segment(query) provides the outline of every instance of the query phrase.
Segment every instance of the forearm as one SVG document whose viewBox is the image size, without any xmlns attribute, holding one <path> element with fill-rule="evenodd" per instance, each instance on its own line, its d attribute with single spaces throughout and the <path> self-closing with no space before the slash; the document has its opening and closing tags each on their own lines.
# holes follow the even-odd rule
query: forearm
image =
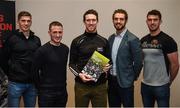
<svg viewBox="0 0 180 108">
<path fill-rule="evenodd" d="M 77 67 L 75 64 L 69 64 L 69 68 L 72 73 L 76 76 L 79 76 L 79 72 L 80 74 L 81 72 Z"/>
<path fill-rule="evenodd" d="M 178 52 L 177 51 L 175 52 L 169 53 L 168 56 L 169 62 L 170 66 L 169 64 L 170 79 L 170 83 L 172 83 L 176 77 L 178 73 L 179 67 L 179 63 L 178 59 L 179 61 L 178 56 Z"/>
<path fill-rule="evenodd" d="M 178 73 L 179 69 L 179 64 L 172 64 L 170 67 L 170 83 L 172 83 L 176 77 Z"/>
</svg>

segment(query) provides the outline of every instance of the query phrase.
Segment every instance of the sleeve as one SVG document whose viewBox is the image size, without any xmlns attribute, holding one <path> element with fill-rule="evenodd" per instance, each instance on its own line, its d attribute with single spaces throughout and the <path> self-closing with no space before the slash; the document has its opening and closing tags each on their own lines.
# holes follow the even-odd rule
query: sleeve
<svg viewBox="0 0 180 108">
<path fill-rule="evenodd" d="M 78 69 L 77 65 L 78 57 L 79 59 L 78 53 L 78 49 L 77 42 L 74 40 L 73 40 L 70 47 L 70 55 L 69 68 L 72 73 L 76 76 L 78 76 L 81 71 Z"/>
<path fill-rule="evenodd" d="M 170 38 L 168 41 L 167 39 L 164 45 L 165 46 L 164 49 L 166 53 L 172 53 L 177 51 L 178 49 L 177 44 L 174 39 Z"/>
<path fill-rule="evenodd" d="M 106 55 L 105 56 L 110 59 L 109 64 L 112 64 L 111 56 L 110 45 L 107 39 L 106 41 L 106 46 L 105 50 L 106 48 L 105 53 Z"/>
<path fill-rule="evenodd" d="M 41 41 L 39 37 L 38 38 L 38 44 L 39 48 L 41 45 Z"/>
<path fill-rule="evenodd" d="M 39 88 L 40 82 L 40 74 L 42 67 L 42 66 L 44 62 L 43 59 L 44 61 L 43 57 L 43 53 L 40 53 L 42 52 L 38 49 L 35 53 L 34 57 L 31 71 L 32 79 L 33 83 L 35 84 L 36 88 Z"/>
<path fill-rule="evenodd" d="M 141 47 L 141 43 L 139 39 L 137 38 L 136 38 L 130 42 L 130 48 L 132 55 L 131 53 L 134 63 L 133 61 L 135 76 L 135 80 L 137 80 L 141 71 L 143 64 L 142 66 L 143 55 Z"/>
</svg>

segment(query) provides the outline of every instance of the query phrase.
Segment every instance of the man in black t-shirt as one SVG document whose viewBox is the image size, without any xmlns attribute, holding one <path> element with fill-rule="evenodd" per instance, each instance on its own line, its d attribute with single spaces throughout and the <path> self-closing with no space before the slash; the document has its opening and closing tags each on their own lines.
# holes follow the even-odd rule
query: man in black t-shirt
<svg viewBox="0 0 180 108">
<path fill-rule="evenodd" d="M 32 72 L 34 73 L 33 76 L 36 86 L 38 90 L 38 103 L 40 107 L 65 107 L 67 102 L 67 91 L 66 87 L 67 61 L 68 57 L 69 49 L 66 45 L 61 42 L 63 34 L 63 26 L 60 22 L 56 21 L 53 21 L 53 22 L 49 24 L 49 33 L 51 40 L 42 46 L 36 51 L 35 55 L 35 59 Z"/>
<path fill-rule="evenodd" d="M 177 44 L 174 40 L 174 39 L 169 36 L 165 33 L 160 30 L 160 25 L 162 22 L 161 17 L 161 13 L 157 10 L 152 10 L 148 12 L 147 17 L 146 23 L 147 23 L 150 33 L 142 38 L 141 41 L 143 51 L 144 55 L 144 70 L 142 83 L 141 88 L 142 99 L 143 101 L 144 107 L 153 107 L 155 103 L 156 100 L 157 102 L 158 107 L 169 107 L 170 91 L 170 86 L 173 81 L 177 75 L 179 69 L 178 52 Z"/>
</svg>

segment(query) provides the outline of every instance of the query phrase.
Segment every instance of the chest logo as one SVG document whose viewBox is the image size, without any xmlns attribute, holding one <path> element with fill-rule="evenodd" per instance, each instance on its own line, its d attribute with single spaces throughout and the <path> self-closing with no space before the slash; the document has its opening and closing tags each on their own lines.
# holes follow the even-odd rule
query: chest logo
<svg viewBox="0 0 180 108">
<path fill-rule="evenodd" d="M 158 40 L 155 39 L 151 41 L 151 44 L 154 45 L 158 45 L 159 44 Z"/>
</svg>

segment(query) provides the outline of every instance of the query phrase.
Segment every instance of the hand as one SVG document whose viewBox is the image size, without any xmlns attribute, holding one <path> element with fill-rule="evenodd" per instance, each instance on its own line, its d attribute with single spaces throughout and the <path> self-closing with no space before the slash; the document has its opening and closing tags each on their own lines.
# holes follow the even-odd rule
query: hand
<svg viewBox="0 0 180 108">
<path fill-rule="evenodd" d="M 79 73 L 79 76 L 83 82 L 94 81 L 92 77 L 93 76 L 88 75 L 84 73 Z"/>
<path fill-rule="evenodd" d="M 104 67 L 103 65 L 103 72 L 107 73 L 108 72 L 112 65 L 108 64 L 107 63 Z"/>
<path fill-rule="evenodd" d="M 108 74 L 107 73 L 108 72 L 112 65 L 108 64 L 107 63 L 104 67 L 103 65 L 103 73 L 104 71 L 106 73 L 106 76 L 105 75 L 106 79 Z"/>
</svg>

